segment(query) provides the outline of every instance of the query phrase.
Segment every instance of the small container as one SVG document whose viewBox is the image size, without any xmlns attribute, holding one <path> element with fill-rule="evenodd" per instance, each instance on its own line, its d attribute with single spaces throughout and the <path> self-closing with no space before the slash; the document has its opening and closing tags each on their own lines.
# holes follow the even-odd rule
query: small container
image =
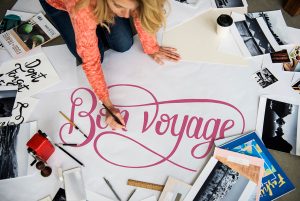
<svg viewBox="0 0 300 201">
<path fill-rule="evenodd" d="M 233 20 L 231 16 L 226 14 L 221 14 L 217 19 L 217 34 L 221 37 L 223 37 L 227 35 L 230 29 L 230 27 L 233 23 Z"/>
</svg>

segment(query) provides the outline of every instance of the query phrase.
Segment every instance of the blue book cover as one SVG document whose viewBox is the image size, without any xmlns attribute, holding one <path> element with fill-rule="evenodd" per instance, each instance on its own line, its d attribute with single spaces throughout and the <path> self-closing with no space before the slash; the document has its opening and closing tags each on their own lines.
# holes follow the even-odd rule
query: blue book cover
<svg viewBox="0 0 300 201">
<path fill-rule="evenodd" d="M 221 148 L 248 155 L 264 159 L 264 167 L 265 171 L 262 180 L 261 193 L 260 197 L 260 201 L 266 201 L 273 200 L 295 189 L 294 185 L 292 183 L 264 145 L 260 139 L 255 132 L 250 133 L 237 138 L 220 146 Z"/>
</svg>

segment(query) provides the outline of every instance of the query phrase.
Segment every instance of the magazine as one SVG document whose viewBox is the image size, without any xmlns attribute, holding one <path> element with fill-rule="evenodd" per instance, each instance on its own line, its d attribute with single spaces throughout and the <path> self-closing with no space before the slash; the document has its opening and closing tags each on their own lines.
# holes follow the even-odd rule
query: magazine
<svg viewBox="0 0 300 201">
<path fill-rule="evenodd" d="M 32 13 L 23 12 L 17 11 L 7 10 L 6 14 L 5 15 L 0 23 L 0 34 L 17 26 L 33 17 L 35 15 Z M 1 42 L 0 43 L 0 49 L 5 49 Z"/>
<path fill-rule="evenodd" d="M 255 132 L 251 132 L 251 133 L 243 135 L 224 144 L 220 145 L 220 149 L 221 148 L 240 153 L 247 155 L 253 156 L 264 159 L 264 175 L 262 179 L 261 193 L 260 197 L 260 201 L 266 201 L 273 200 L 284 195 L 285 194 L 295 189 L 294 185 L 292 183 L 269 152 Z"/>
<path fill-rule="evenodd" d="M 15 58 L 19 57 L 23 55 L 27 52 L 36 47 L 48 42 L 53 39 L 59 36 L 59 32 L 55 28 L 46 18 L 43 14 L 39 13 L 33 17 L 17 26 L 0 34 L 0 41 L 12 56 Z"/>
</svg>

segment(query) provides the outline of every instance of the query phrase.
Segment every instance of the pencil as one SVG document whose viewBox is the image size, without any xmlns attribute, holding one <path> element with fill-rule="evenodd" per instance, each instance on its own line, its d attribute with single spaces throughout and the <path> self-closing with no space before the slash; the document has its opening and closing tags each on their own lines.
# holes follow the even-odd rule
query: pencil
<svg viewBox="0 0 300 201">
<path fill-rule="evenodd" d="M 127 199 L 127 201 L 129 201 L 134 193 L 135 193 L 136 189 L 134 189 L 130 194 Z"/>
<path fill-rule="evenodd" d="M 113 188 L 109 181 L 104 177 L 103 178 L 108 186 L 116 197 L 119 201 L 121 201 L 120 197 L 118 195 Z"/>
<path fill-rule="evenodd" d="M 71 120 L 70 118 L 65 115 L 62 111 L 59 111 L 60 114 L 70 123 L 74 126 L 76 130 L 77 130 L 81 133 L 87 138 L 89 138 L 85 135 L 87 134 L 84 134 L 82 130 L 72 121 Z"/>
<path fill-rule="evenodd" d="M 55 142 L 55 146 L 56 146 L 65 153 L 78 163 L 82 166 L 84 166 L 84 164 L 77 159 L 63 148 L 57 144 Z"/>
<path fill-rule="evenodd" d="M 78 144 L 72 143 L 59 143 L 59 145 L 68 146 L 78 146 Z"/>
<path fill-rule="evenodd" d="M 124 126 L 121 122 L 119 118 L 114 114 L 112 112 L 105 104 L 102 104 L 104 107 L 111 115 L 116 122 L 121 125 Z"/>
</svg>

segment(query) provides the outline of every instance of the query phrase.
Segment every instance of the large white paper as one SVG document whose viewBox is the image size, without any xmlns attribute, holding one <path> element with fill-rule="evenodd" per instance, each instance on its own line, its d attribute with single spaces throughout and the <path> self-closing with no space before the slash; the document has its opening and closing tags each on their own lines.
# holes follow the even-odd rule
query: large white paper
<svg viewBox="0 0 300 201">
<path fill-rule="evenodd" d="M 222 52 L 218 51 L 220 42 L 223 40 L 226 40 L 226 37 L 222 38 L 223 37 L 218 36 L 216 30 L 217 24 L 216 20 L 219 15 L 225 13 L 230 13 L 230 11 L 225 12 L 221 10 L 210 10 L 204 13 L 203 13 L 183 24 L 167 31 L 163 34 L 163 38 L 162 45 L 164 46 L 175 47 L 183 60 L 188 61 L 206 62 L 224 64 L 247 65 L 247 60 L 240 56 L 229 54 Z"/>
<path fill-rule="evenodd" d="M 21 99 L 25 98 L 37 93 L 46 88 L 54 84 L 60 80 L 56 73 L 51 64 L 47 58 L 42 52 L 37 54 L 15 60 L 8 61 L 3 64 L 0 70 L 1 75 L 0 82 L 1 86 L 18 86 L 18 98 Z"/>
</svg>

